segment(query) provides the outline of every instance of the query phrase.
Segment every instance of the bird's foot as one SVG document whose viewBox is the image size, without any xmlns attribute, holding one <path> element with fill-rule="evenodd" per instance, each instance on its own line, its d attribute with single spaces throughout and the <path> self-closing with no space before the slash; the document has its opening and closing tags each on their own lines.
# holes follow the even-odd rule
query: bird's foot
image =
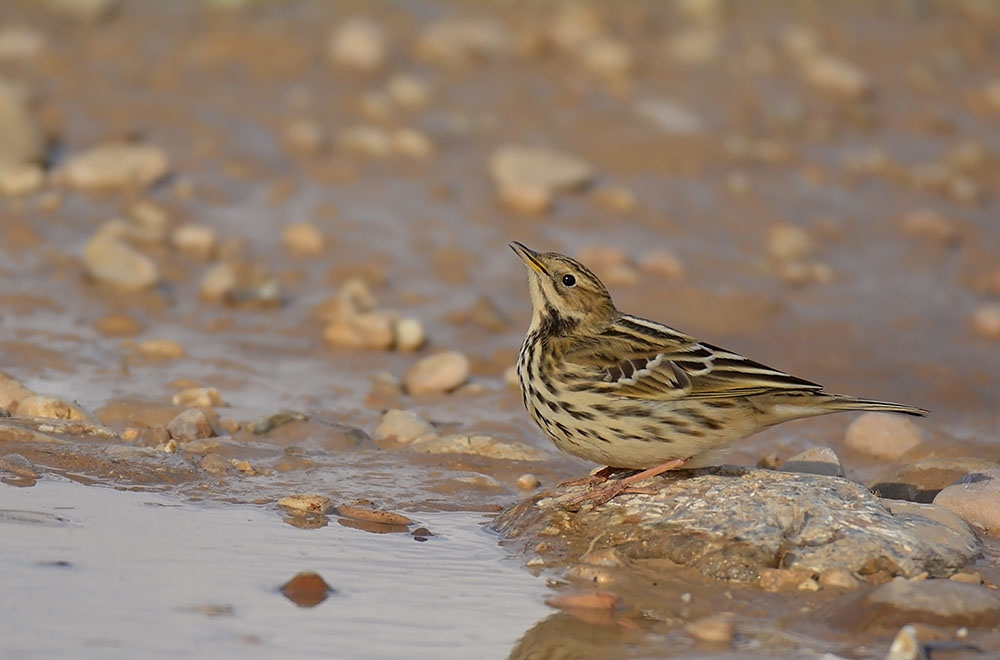
<svg viewBox="0 0 1000 660">
<path fill-rule="evenodd" d="M 583 485 L 588 486 L 595 486 L 606 482 L 610 477 L 619 472 L 627 470 L 627 468 L 620 468 L 608 466 L 588 476 L 570 480 L 559 483 L 557 487 L 564 488 Z"/>
<path fill-rule="evenodd" d="M 578 511 L 584 503 L 590 504 L 591 508 L 595 508 L 625 493 L 655 494 L 658 489 L 651 487 L 636 487 L 635 484 L 668 471 L 682 467 L 690 459 L 672 459 L 662 464 L 612 482 L 600 487 L 592 488 L 587 492 L 566 502 L 563 506 L 570 511 Z M 603 470 L 592 476 L 597 476 Z"/>
</svg>

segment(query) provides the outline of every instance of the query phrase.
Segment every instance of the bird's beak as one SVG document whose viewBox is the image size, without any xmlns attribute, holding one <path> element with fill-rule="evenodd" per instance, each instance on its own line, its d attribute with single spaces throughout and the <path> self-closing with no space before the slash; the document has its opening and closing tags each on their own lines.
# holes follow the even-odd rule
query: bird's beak
<svg viewBox="0 0 1000 660">
<path fill-rule="evenodd" d="M 542 275 L 549 276 L 548 272 L 542 264 L 539 258 L 539 254 L 520 243 L 515 241 L 509 245 L 512 249 L 524 262 L 532 270 Z"/>
</svg>

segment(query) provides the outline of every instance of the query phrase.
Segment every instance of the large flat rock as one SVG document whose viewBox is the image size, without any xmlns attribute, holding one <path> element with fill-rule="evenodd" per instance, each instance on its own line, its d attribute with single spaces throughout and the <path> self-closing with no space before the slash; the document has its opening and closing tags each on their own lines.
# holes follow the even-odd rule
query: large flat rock
<svg viewBox="0 0 1000 660">
<path fill-rule="evenodd" d="M 709 577 L 741 581 L 756 581 L 762 569 L 780 568 L 819 574 L 835 569 L 845 569 L 860 577 L 913 576 L 925 573 L 933 577 L 947 577 L 979 555 L 982 544 L 969 527 L 953 518 L 949 524 L 911 511 L 894 515 L 875 495 L 859 484 L 837 477 L 727 467 L 681 472 L 644 483 L 655 485 L 654 494 L 625 494 L 599 507 L 575 513 L 567 510 L 566 503 L 586 490 L 581 486 L 545 491 L 501 513 L 493 525 L 499 532 L 535 547 L 543 540 L 542 548 L 571 562 L 591 551 L 612 547 L 630 559 L 664 558 L 696 568 Z"/>
</svg>

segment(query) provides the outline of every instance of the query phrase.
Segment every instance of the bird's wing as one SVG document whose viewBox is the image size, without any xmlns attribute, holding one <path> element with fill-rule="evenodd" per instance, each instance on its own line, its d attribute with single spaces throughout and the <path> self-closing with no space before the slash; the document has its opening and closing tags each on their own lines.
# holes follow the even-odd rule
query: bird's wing
<svg viewBox="0 0 1000 660">
<path fill-rule="evenodd" d="M 666 326 L 639 318 L 624 315 L 595 340 L 578 345 L 564 354 L 564 360 L 584 367 L 597 378 L 592 385 L 606 392 L 634 398 L 670 400 L 687 396 L 700 397 L 744 396 L 780 390 L 821 390 L 822 386 L 766 366 L 724 349 L 704 343 Z"/>
</svg>

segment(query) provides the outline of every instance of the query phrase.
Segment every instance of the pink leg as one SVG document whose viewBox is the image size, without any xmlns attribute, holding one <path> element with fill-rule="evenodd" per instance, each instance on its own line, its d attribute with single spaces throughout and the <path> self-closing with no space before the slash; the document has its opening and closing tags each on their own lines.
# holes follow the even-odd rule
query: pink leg
<svg viewBox="0 0 1000 660">
<path fill-rule="evenodd" d="M 620 468 L 609 466 L 600 470 L 593 474 L 588 476 L 561 482 L 557 487 L 568 487 L 582 485 L 595 485 L 606 482 L 612 476 L 618 472 L 628 470 L 628 468 Z"/>
<path fill-rule="evenodd" d="M 600 488 L 596 488 L 568 502 L 567 507 L 573 509 L 579 508 L 579 505 L 585 502 L 590 502 L 594 508 L 606 502 L 631 489 L 633 485 L 640 482 L 668 471 L 682 467 L 689 459 L 672 459 L 652 468 L 647 469 L 630 476 L 608 484 Z"/>
</svg>

